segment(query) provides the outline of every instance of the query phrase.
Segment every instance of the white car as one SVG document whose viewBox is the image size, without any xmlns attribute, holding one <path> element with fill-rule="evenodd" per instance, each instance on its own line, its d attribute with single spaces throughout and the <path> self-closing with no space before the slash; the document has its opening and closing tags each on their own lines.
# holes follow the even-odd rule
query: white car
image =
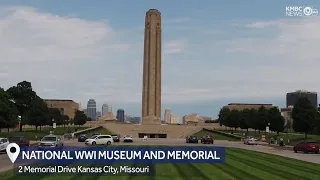
<svg viewBox="0 0 320 180">
<path fill-rule="evenodd" d="M 6 152 L 6 149 L 9 143 L 9 140 L 6 138 L 0 138 L 0 152 Z"/>
<path fill-rule="evenodd" d="M 248 137 L 244 139 L 244 144 L 251 145 L 257 145 L 258 143 L 257 144 L 257 139 L 256 139 L 253 137 Z"/>
<path fill-rule="evenodd" d="M 85 144 L 88 145 L 110 145 L 114 142 L 112 136 L 110 135 L 95 135 L 91 137 L 87 139 L 86 138 Z"/>
<path fill-rule="evenodd" d="M 123 142 L 133 142 L 133 140 L 132 136 L 128 135 L 126 135 L 125 137 L 124 135 Z"/>
</svg>

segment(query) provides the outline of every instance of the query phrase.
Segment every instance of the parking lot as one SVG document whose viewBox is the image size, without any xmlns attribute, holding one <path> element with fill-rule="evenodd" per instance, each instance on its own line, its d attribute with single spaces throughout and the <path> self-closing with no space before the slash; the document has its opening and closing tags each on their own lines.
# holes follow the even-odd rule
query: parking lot
<svg viewBox="0 0 320 180">
<path fill-rule="evenodd" d="M 250 150 L 267 153 L 283 156 L 309 162 L 320 164 L 320 154 L 311 154 L 295 153 L 291 150 L 284 150 L 276 148 L 260 145 L 246 145 L 241 142 L 218 140 L 217 140 L 212 144 L 187 144 L 185 139 L 148 139 L 146 142 L 142 139 L 133 139 L 133 143 L 129 143 L 119 142 L 113 144 L 118 145 L 154 145 L 177 146 L 213 146 L 228 147 L 232 147 Z M 5 153 L 1 153 L 0 156 L 0 172 L 4 172 L 13 168 L 13 165 Z M 67 140 L 64 142 L 64 146 L 79 147 L 85 147 L 84 142 L 77 142 L 77 140 Z"/>
</svg>

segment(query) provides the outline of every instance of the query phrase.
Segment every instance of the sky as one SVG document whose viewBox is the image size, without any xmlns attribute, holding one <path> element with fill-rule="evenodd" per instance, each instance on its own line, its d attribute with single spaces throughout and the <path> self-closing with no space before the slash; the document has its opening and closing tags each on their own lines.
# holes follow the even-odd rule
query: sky
<svg viewBox="0 0 320 180">
<path fill-rule="evenodd" d="M 0 86 L 6 89 L 24 80 L 30 81 L 35 91 L 44 99 L 71 99 L 82 104 L 82 108 L 86 108 L 87 101 L 91 98 L 97 100 L 97 110 L 101 110 L 102 104 L 106 102 L 112 106 L 114 111 L 119 108 L 124 109 L 126 114 L 141 116 L 142 67 L 143 59 L 144 20 L 146 11 L 153 8 L 158 9 L 162 15 L 162 110 L 169 107 L 174 115 L 182 116 L 193 112 L 216 118 L 221 107 L 230 103 L 270 103 L 284 108 L 286 93 L 301 89 L 320 92 L 320 79 L 317 74 L 320 66 L 320 16 L 304 17 L 286 17 L 286 6 L 311 6 L 315 9 L 320 9 L 320 1 L 312 0 L 301 1 L 291 0 L 258 2 L 254 0 L 240 1 L 231 0 L 219 1 L 208 0 L 196 1 L 187 0 L 161 1 L 150 1 L 98 0 L 94 1 L 76 0 L 63 1 L 35 0 L 0 0 Z"/>
</svg>

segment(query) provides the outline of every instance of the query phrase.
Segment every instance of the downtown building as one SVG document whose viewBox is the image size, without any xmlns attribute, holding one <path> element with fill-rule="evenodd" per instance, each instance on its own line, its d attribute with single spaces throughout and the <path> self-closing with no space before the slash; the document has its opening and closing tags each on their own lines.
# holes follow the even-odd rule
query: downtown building
<svg viewBox="0 0 320 180">
<path fill-rule="evenodd" d="M 318 106 L 317 96 L 317 92 L 312 92 L 301 90 L 297 90 L 299 91 L 291 92 L 286 94 L 286 107 L 293 107 L 298 100 L 299 98 L 304 97 L 308 99 L 315 108 L 319 107 Z"/>
<path fill-rule="evenodd" d="M 168 124 L 171 123 L 171 115 L 172 113 L 170 109 L 165 109 L 164 116 L 164 122 Z"/>
<path fill-rule="evenodd" d="M 123 109 L 119 109 L 118 108 L 116 117 L 118 121 L 119 122 L 125 122 L 125 113 Z"/>
<path fill-rule="evenodd" d="M 171 114 L 170 124 L 180 124 L 179 117 L 180 116 Z"/>
<path fill-rule="evenodd" d="M 112 107 L 110 106 L 106 103 L 105 102 L 102 106 L 101 116 L 106 116 L 109 111 L 110 113 L 110 110 L 108 110 Z"/>
<path fill-rule="evenodd" d="M 91 119 L 92 120 L 96 120 L 97 116 L 96 111 L 96 101 L 93 99 L 89 99 L 88 103 L 87 104 L 87 117 Z"/>
</svg>

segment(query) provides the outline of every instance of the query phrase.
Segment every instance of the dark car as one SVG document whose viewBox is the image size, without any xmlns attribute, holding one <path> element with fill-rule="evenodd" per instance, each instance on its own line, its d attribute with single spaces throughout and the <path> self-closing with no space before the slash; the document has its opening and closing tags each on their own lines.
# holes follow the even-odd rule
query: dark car
<svg viewBox="0 0 320 180">
<path fill-rule="evenodd" d="M 116 134 L 112 134 L 114 135 L 111 135 L 113 139 L 114 142 L 120 142 L 120 135 Z"/>
<path fill-rule="evenodd" d="M 213 144 L 214 142 L 214 141 L 213 137 L 209 136 L 203 136 L 201 139 L 201 143 L 206 144 Z"/>
<path fill-rule="evenodd" d="M 310 141 L 302 141 L 300 142 L 294 146 L 293 150 L 295 151 L 293 152 L 297 152 L 300 151 L 306 153 L 312 152 L 318 154 L 319 152 L 319 145 L 316 144 L 316 142 Z"/>
<path fill-rule="evenodd" d="M 14 136 L 12 137 L 8 137 L 9 142 L 11 143 L 15 143 L 19 145 L 21 147 L 28 147 L 30 145 L 30 141 L 25 138 L 26 137 L 20 136 Z"/>
<path fill-rule="evenodd" d="M 196 136 L 187 136 L 186 139 L 186 143 L 198 143 L 198 137 Z"/>
<path fill-rule="evenodd" d="M 88 137 L 86 134 L 81 134 L 80 136 L 79 134 L 78 141 L 79 142 L 86 142 L 84 141 L 89 138 Z"/>
</svg>

